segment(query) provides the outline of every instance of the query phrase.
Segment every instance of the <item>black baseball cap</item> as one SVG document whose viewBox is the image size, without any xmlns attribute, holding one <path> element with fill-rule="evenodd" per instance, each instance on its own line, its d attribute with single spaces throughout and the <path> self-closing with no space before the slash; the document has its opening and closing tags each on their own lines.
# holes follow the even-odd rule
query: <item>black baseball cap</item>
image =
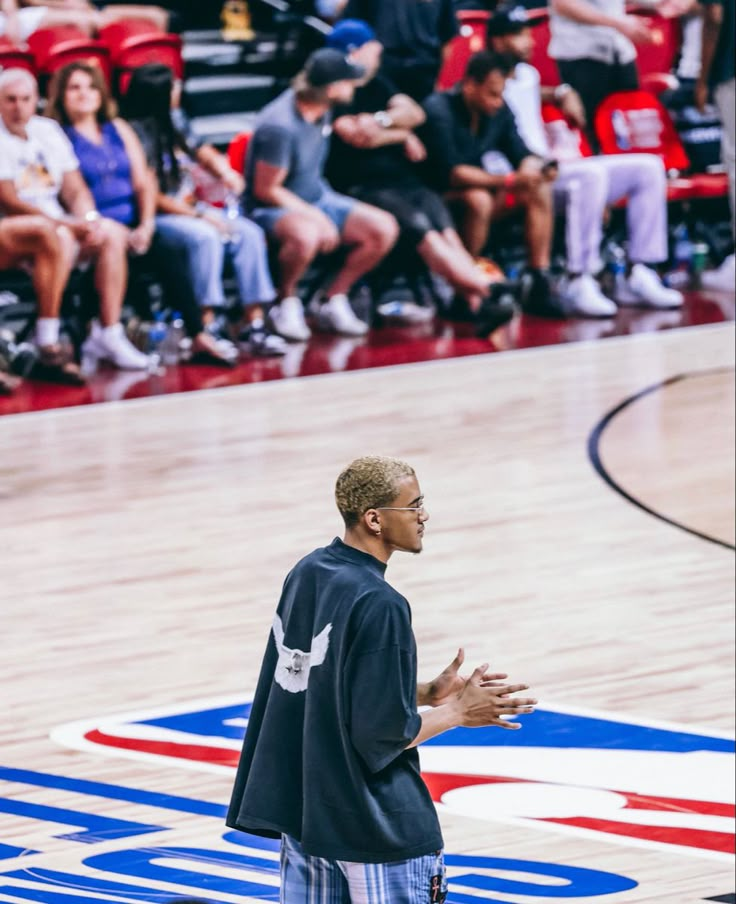
<svg viewBox="0 0 736 904">
<path fill-rule="evenodd" d="M 526 28 L 541 24 L 543 17 L 529 16 L 526 8 L 520 5 L 500 5 L 493 13 L 487 24 L 487 36 L 491 38 L 520 33 Z"/>
<path fill-rule="evenodd" d="M 346 80 L 361 80 L 365 75 L 365 68 L 349 61 L 343 52 L 335 48 L 326 47 L 314 51 L 307 60 L 304 69 L 304 73 L 309 84 L 315 88 L 324 87 L 335 82 Z"/>
</svg>

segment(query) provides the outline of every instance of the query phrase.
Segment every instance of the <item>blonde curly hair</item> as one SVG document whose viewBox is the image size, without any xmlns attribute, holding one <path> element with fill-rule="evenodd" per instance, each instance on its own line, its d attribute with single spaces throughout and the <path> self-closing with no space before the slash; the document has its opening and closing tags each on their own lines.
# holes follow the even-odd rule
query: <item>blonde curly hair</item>
<svg viewBox="0 0 736 904">
<path fill-rule="evenodd" d="M 367 456 L 356 459 L 343 470 L 337 479 L 335 491 L 336 504 L 346 526 L 350 528 L 356 525 L 364 513 L 370 509 L 390 505 L 396 498 L 400 491 L 399 485 L 402 479 L 415 476 L 415 470 L 404 461 L 390 457 L 378 456 Z"/>
</svg>

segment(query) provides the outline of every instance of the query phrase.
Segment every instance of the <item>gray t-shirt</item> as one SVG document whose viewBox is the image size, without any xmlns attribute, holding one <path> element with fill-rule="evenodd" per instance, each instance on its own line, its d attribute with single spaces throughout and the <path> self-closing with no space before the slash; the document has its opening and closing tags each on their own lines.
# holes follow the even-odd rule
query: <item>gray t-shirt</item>
<svg viewBox="0 0 736 904">
<path fill-rule="evenodd" d="M 265 205 L 253 198 L 252 189 L 256 162 L 261 161 L 288 171 L 283 186 L 305 201 L 313 204 L 317 202 L 328 188 L 323 176 L 324 167 L 329 148 L 331 129 L 331 113 L 314 123 L 306 122 L 297 108 L 293 90 L 288 89 L 263 109 L 257 118 L 254 133 L 249 143 L 246 164 L 246 205 L 249 210 Z"/>
<path fill-rule="evenodd" d="M 636 49 L 631 41 L 613 28 L 605 26 L 584 24 L 556 13 L 551 8 L 550 17 L 551 40 L 549 46 L 549 55 L 556 60 L 588 59 L 610 64 L 616 62 L 624 64 L 633 61 L 636 57 Z M 624 0 L 586 0 L 589 4 L 605 15 L 622 19 L 626 13 Z"/>
</svg>

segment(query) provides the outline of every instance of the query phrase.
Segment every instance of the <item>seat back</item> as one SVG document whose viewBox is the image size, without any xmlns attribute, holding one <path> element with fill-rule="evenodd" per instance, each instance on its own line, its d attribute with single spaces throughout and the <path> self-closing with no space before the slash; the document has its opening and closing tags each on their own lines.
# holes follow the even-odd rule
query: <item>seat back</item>
<svg viewBox="0 0 736 904">
<path fill-rule="evenodd" d="M 438 78 L 437 87 L 441 90 L 449 89 L 463 78 L 470 56 L 486 48 L 486 33 L 487 25 L 490 15 L 487 11 L 463 10 L 457 12 L 459 28 L 459 34 L 450 42 L 442 69 Z"/>
<path fill-rule="evenodd" d="M 248 146 L 252 136 L 252 132 L 241 132 L 232 139 L 227 150 L 227 155 L 231 168 L 240 174 L 244 174 L 245 166 L 245 162 Z"/>
<path fill-rule="evenodd" d="M 648 77 L 654 74 L 670 73 L 674 68 L 680 48 L 682 39 L 682 32 L 679 18 L 666 18 L 655 13 L 645 12 L 638 15 L 650 30 L 652 40 L 650 44 L 645 45 L 639 48 L 636 62 L 641 84 L 648 83 Z"/>
<path fill-rule="evenodd" d="M 21 68 L 33 72 L 34 70 L 34 60 L 32 54 L 12 44 L 7 38 L 0 36 L 0 69 L 17 68 Z"/>
<path fill-rule="evenodd" d="M 160 33 L 144 34 L 129 37 L 115 50 L 112 62 L 115 74 L 116 88 L 120 96 L 125 93 L 134 70 L 149 63 L 158 63 L 168 66 L 172 71 L 176 79 L 183 79 L 184 65 L 182 54 L 182 41 L 179 35 Z"/>
<path fill-rule="evenodd" d="M 109 84 L 111 71 L 109 51 L 102 42 L 91 39 L 75 26 L 60 26 L 55 28 L 40 29 L 29 36 L 28 43 L 43 92 L 49 76 L 69 63 L 79 61 L 95 64 L 99 66 Z"/>
<path fill-rule="evenodd" d="M 669 116 L 661 102 L 649 92 L 637 90 L 614 93 L 601 103 L 595 115 L 594 128 L 603 153 L 608 154 L 637 153 L 652 153 L 661 157 L 668 172 L 689 169 L 690 162 Z"/>
<path fill-rule="evenodd" d="M 551 157 L 559 161 L 572 160 L 592 156 L 593 152 L 587 139 L 585 133 L 568 121 L 564 114 L 554 104 L 544 103 L 541 109 L 541 113 L 550 149 Z"/>
</svg>

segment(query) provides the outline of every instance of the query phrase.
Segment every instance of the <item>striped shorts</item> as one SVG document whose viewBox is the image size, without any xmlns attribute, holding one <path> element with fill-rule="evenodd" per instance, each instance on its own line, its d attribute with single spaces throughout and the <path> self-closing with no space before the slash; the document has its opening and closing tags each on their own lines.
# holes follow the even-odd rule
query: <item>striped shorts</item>
<svg viewBox="0 0 736 904">
<path fill-rule="evenodd" d="M 442 851 L 403 861 L 377 864 L 330 860 L 309 855 L 304 852 L 299 842 L 284 834 L 281 845 L 281 904 L 443 904 L 447 894 L 447 882 Z"/>
</svg>

